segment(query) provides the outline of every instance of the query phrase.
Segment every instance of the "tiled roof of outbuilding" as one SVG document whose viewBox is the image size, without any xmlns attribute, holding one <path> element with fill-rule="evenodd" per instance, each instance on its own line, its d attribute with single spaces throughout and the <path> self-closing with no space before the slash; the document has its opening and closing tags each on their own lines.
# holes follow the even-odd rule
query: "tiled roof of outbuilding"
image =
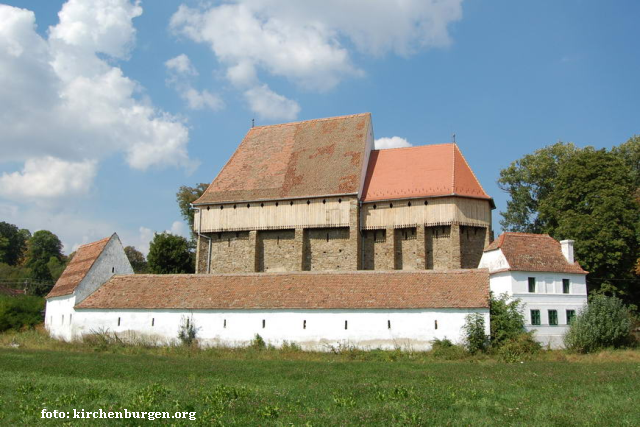
<svg viewBox="0 0 640 427">
<path fill-rule="evenodd" d="M 485 252 L 494 250 L 501 249 L 510 267 L 509 270 L 514 271 L 553 272 L 565 273 L 588 274 L 577 262 L 570 264 L 562 253 L 561 244 L 556 240 L 547 234 L 537 234 L 510 232 L 506 232 L 502 234 L 485 249 Z"/>
<path fill-rule="evenodd" d="M 116 275 L 76 307 L 80 309 L 326 309 L 415 309 L 438 308 L 488 308 L 489 290 L 489 274 L 487 269 L 441 271 L 333 272 L 263 273 L 204 275 Z"/>
<path fill-rule="evenodd" d="M 205 192 L 194 204 L 306 197 L 358 193 L 365 158 L 367 137 L 371 127 L 371 115 L 367 113 L 354 115 L 251 128 L 235 152 Z"/>
<path fill-rule="evenodd" d="M 113 236 L 80 246 L 77 250 L 75 255 L 62 274 L 54 286 L 46 297 L 47 298 L 55 297 L 72 294 L 76 288 L 84 278 L 89 271 L 108 243 Z"/>
<path fill-rule="evenodd" d="M 371 152 L 363 193 L 363 201 L 370 201 L 409 198 L 454 195 L 485 199 L 491 199 L 486 193 L 473 173 L 459 149 L 455 143 L 380 150 L 375 150 Z"/>
</svg>

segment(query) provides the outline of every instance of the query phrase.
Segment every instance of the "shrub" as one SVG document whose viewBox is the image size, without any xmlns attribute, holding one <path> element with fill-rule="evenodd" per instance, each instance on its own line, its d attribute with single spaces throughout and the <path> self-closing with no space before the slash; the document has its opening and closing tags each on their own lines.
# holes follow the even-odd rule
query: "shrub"
<svg viewBox="0 0 640 427">
<path fill-rule="evenodd" d="M 503 341 L 502 345 L 498 348 L 497 352 L 500 358 L 505 362 L 512 363 L 530 359 L 530 356 L 536 353 L 541 349 L 541 345 L 533 338 L 533 332 L 523 332 L 516 337 Z"/>
<path fill-rule="evenodd" d="M 197 329 L 194 322 L 193 317 L 187 317 L 184 316 L 181 318 L 181 322 L 178 334 L 179 339 L 183 345 L 191 346 L 195 342 L 197 334 Z"/>
<path fill-rule="evenodd" d="M 266 344 L 263 338 L 258 334 L 256 334 L 250 345 L 251 348 L 258 350 L 262 350 L 266 348 Z"/>
<path fill-rule="evenodd" d="M 596 295 L 591 297 L 589 303 L 578 315 L 571 324 L 569 329 L 564 338 L 565 346 L 570 350 L 582 353 L 587 353 L 609 347 L 617 348 L 631 344 L 631 334 L 632 320 L 630 311 L 619 298 Z"/>
<path fill-rule="evenodd" d="M 431 352 L 433 356 L 439 359 L 450 360 L 458 360 L 463 358 L 468 355 L 467 351 L 461 346 L 453 344 L 449 339 L 445 338 L 443 339 L 437 339 L 432 342 L 432 347 Z"/>
<path fill-rule="evenodd" d="M 503 294 L 496 298 L 492 294 L 490 301 L 490 314 L 491 346 L 496 349 L 499 348 L 508 341 L 513 340 L 517 340 L 520 335 L 526 331 L 525 328 L 524 316 L 522 312 L 521 303 L 519 299 L 510 300 L 509 295 Z"/>
<path fill-rule="evenodd" d="M 465 348 L 472 354 L 485 351 L 488 346 L 487 337 L 485 334 L 485 323 L 483 315 L 479 313 L 474 313 L 466 316 L 465 320 L 465 324 L 463 327 L 465 338 Z"/>
<path fill-rule="evenodd" d="M 32 328 L 36 325 L 42 322 L 42 312 L 45 302 L 43 298 L 32 296 L 18 296 L 14 297 L 4 296 L 0 296 L 0 332 L 12 329 L 17 331 L 24 328 Z"/>
</svg>

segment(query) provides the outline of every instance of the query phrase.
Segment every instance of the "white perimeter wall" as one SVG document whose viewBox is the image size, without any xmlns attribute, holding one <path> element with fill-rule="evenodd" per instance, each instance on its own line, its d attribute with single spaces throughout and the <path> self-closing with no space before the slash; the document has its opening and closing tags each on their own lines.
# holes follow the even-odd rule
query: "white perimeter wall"
<svg viewBox="0 0 640 427">
<path fill-rule="evenodd" d="M 68 295 L 66 296 L 48 298 L 46 302 L 45 321 L 45 327 L 49 332 L 52 337 L 65 340 L 70 340 L 74 337 L 72 322 L 75 324 L 77 323 L 74 307 L 75 303 L 75 295 Z"/>
<path fill-rule="evenodd" d="M 389 310 L 208 310 L 185 311 L 181 310 L 97 310 L 81 309 L 73 315 L 72 334 L 74 338 L 97 331 L 115 332 L 125 337 L 129 334 L 151 337 L 160 343 L 176 341 L 182 317 L 192 318 L 198 330 L 197 336 L 203 346 L 246 346 L 259 334 L 269 344 L 280 346 L 284 341 L 293 342 L 308 350 L 329 350 L 331 346 L 350 345 L 362 348 L 371 348 L 426 350 L 431 348 L 431 340 L 447 338 L 456 343 L 462 343 L 462 329 L 467 315 L 476 312 L 484 315 L 487 335 L 489 331 L 489 309 Z M 345 321 L 349 322 L 345 330 Z"/>
<path fill-rule="evenodd" d="M 490 287 L 495 296 L 505 293 L 522 301 L 523 305 L 526 326 L 527 330 L 534 330 L 536 339 L 543 345 L 549 345 L 553 348 L 564 348 L 563 336 L 568 329 L 566 311 L 575 310 L 576 316 L 587 303 L 586 275 L 538 272 L 521 272 L 511 271 L 492 274 L 490 280 Z M 532 325 L 531 310 L 540 310 L 541 325 Z M 557 310 L 558 326 L 549 325 L 549 310 Z M 528 293 L 528 277 L 534 277 L 536 281 L 536 292 Z M 562 279 L 570 279 L 570 291 L 567 295 L 563 293 Z"/>
</svg>

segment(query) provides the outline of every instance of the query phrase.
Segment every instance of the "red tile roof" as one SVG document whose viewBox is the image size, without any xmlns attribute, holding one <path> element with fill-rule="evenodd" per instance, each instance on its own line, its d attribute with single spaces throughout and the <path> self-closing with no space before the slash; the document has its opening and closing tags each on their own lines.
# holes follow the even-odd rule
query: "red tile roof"
<svg viewBox="0 0 640 427">
<path fill-rule="evenodd" d="M 506 232 L 502 234 L 485 249 L 485 252 L 494 250 L 501 249 L 508 262 L 510 267 L 508 270 L 515 271 L 552 272 L 565 273 L 588 274 L 580 266 L 577 262 L 570 264 L 562 253 L 561 244 L 547 234 L 534 234 L 510 232 Z"/>
<path fill-rule="evenodd" d="M 76 307 L 80 309 L 251 309 L 416 309 L 439 308 L 488 308 L 489 290 L 489 274 L 487 269 L 434 271 L 346 272 L 321 273 L 317 272 L 232 274 L 214 275 L 116 275 Z"/>
<path fill-rule="evenodd" d="M 456 144 L 444 144 L 380 150 L 375 150 L 371 152 L 363 193 L 363 201 L 370 201 L 409 198 L 454 195 L 491 200 L 478 181 Z"/>
<path fill-rule="evenodd" d="M 194 204 L 320 196 L 358 193 L 365 157 L 367 139 L 371 126 L 371 115 L 362 114 L 251 128 L 236 151 L 203 195 Z"/>
<path fill-rule="evenodd" d="M 0 295 L 15 296 L 17 296 L 26 295 L 26 291 L 23 289 L 17 289 L 13 288 L 0 284 Z"/>
<path fill-rule="evenodd" d="M 62 274 L 46 298 L 68 295 L 72 294 L 89 271 L 108 243 L 113 236 L 80 246 L 77 250 L 75 255 Z"/>
</svg>

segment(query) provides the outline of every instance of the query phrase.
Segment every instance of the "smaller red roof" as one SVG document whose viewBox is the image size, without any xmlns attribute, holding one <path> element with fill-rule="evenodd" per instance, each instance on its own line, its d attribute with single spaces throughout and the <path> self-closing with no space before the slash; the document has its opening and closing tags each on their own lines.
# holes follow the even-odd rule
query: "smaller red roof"
<svg viewBox="0 0 640 427">
<path fill-rule="evenodd" d="M 46 298 L 68 295 L 72 294 L 91 268 L 106 246 L 113 236 L 80 246 L 77 250 L 75 255 L 62 274 Z"/>
<path fill-rule="evenodd" d="M 517 271 L 552 272 L 582 274 L 588 274 L 577 262 L 570 264 L 563 254 L 560 243 L 547 234 L 537 234 L 510 232 L 506 232 L 502 234 L 485 249 L 485 252 L 501 249 L 510 267 L 508 270 Z"/>
<path fill-rule="evenodd" d="M 375 150 L 371 152 L 363 193 L 363 201 L 368 201 L 453 195 L 491 200 L 482 187 L 455 143 L 380 150 Z"/>
</svg>

